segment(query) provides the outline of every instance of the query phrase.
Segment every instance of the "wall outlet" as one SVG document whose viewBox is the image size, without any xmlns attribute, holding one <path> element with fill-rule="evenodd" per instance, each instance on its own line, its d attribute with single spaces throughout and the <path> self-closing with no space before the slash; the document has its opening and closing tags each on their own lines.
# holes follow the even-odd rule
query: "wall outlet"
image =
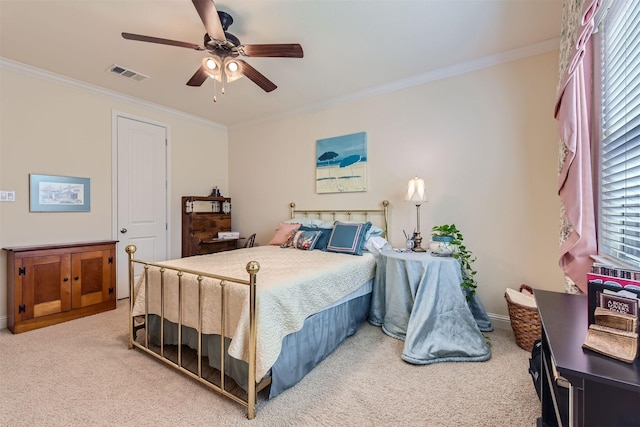
<svg viewBox="0 0 640 427">
<path fill-rule="evenodd" d="M 0 191 L 0 202 L 14 202 L 15 200 L 15 191 Z"/>
</svg>

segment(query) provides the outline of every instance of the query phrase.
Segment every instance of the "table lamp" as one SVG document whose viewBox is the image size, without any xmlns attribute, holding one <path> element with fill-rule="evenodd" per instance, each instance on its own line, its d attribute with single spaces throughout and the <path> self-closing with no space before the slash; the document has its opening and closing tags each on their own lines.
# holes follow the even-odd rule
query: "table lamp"
<svg viewBox="0 0 640 427">
<path fill-rule="evenodd" d="M 414 245 L 413 251 L 418 252 L 424 252 L 427 250 L 421 247 L 422 238 L 420 235 L 420 208 L 421 204 L 427 201 L 425 191 L 425 186 L 424 181 L 416 176 L 416 177 L 408 181 L 408 190 L 404 201 L 414 203 L 417 209 L 417 228 L 413 235 Z"/>
</svg>

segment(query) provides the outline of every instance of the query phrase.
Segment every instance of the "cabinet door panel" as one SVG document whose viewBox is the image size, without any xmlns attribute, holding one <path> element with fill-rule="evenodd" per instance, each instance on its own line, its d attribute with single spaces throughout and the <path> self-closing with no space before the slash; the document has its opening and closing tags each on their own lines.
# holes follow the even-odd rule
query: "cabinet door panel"
<svg viewBox="0 0 640 427">
<path fill-rule="evenodd" d="M 22 298 L 25 308 L 22 318 L 24 320 L 70 310 L 69 259 L 69 255 L 63 256 L 53 256 L 25 258 L 23 262 L 25 273 L 23 280 L 23 291 Z"/>
<path fill-rule="evenodd" d="M 33 308 L 33 317 L 39 317 L 57 313 L 64 311 L 62 308 L 61 300 L 53 300 L 55 301 L 50 301 L 34 305 Z"/>
<path fill-rule="evenodd" d="M 73 254 L 71 260 L 73 281 L 72 282 L 72 305 L 73 309 L 101 303 L 110 299 L 109 288 L 111 284 L 111 268 L 112 264 L 109 264 L 109 258 L 111 255 L 111 251 L 108 250 L 104 251 L 96 251 Z"/>
</svg>

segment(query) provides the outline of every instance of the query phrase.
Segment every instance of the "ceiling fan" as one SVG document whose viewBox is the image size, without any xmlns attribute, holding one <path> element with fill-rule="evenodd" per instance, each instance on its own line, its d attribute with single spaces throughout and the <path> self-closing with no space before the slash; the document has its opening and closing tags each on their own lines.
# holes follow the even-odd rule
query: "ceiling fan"
<svg viewBox="0 0 640 427">
<path fill-rule="evenodd" d="M 222 83 L 222 94 L 226 82 L 230 82 L 244 76 L 251 80 L 266 92 L 274 91 L 278 87 L 253 67 L 243 60 L 237 57 L 241 56 L 252 57 L 280 57 L 303 58 L 303 50 L 300 44 L 241 44 L 240 40 L 232 34 L 227 32 L 228 27 L 233 23 L 233 19 L 228 13 L 216 10 L 213 0 L 192 0 L 206 30 L 203 45 L 161 38 L 122 32 L 122 37 L 126 39 L 181 47 L 209 52 L 211 56 L 203 58 L 202 64 L 186 84 L 190 86 L 201 86 L 209 76 Z"/>
</svg>

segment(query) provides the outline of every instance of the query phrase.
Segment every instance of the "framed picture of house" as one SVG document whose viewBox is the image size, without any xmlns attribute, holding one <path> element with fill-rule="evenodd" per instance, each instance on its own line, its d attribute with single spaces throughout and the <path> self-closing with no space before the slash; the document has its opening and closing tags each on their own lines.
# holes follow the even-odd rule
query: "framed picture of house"
<svg viewBox="0 0 640 427">
<path fill-rule="evenodd" d="M 367 144 L 366 131 L 352 134 L 317 140 L 316 145 L 316 193 L 362 192 L 367 191 Z"/>
<path fill-rule="evenodd" d="M 30 212 L 86 212 L 90 211 L 90 179 L 65 176 L 30 174 Z"/>
</svg>

